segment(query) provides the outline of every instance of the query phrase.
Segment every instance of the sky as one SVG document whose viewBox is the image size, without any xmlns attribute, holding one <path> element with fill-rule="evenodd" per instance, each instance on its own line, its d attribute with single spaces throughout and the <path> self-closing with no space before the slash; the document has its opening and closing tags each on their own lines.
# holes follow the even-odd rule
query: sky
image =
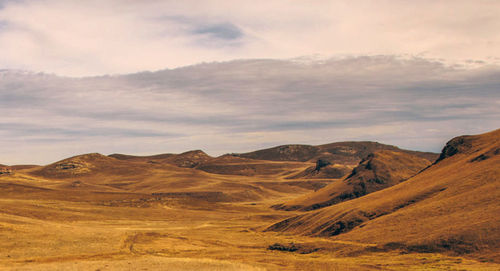
<svg viewBox="0 0 500 271">
<path fill-rule="evenodd" d="M 496 1 L 231 1 L 156 1 L 110 0 L 104 1 L 0 0 L 0 164 L 45 164 L 73 155 L 91 152 L 109 153 L 151 154 L 202 149 L 212 155 L 234 152 L 242 152 L 289 143 L 320 144 L 346 140 L 372 140 L 411 149 L 439 152 L 445 142 L 454 136 L 486 132 L 500 127 L 500 2 Z"/>
</svg>

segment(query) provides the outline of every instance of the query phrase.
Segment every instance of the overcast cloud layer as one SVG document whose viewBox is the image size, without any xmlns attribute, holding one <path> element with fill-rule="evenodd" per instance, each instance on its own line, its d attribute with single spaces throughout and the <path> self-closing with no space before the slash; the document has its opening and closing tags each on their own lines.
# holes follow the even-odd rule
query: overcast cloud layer
<svg viewBox="0 0 500 271">
<path fill-rule="evenodd" d="M 265 0 L 261 1 L 205 0 L 166 1 L 162 0 L 0 0 L 0 164 L 47 163 L 69 156 L 88 152 L 146 154 L 202 149 L 213 155 L 229 152 L 241 152 L 288 143 L 319 144 L 344 140 L 372 140 L 418 150 L 439 151 L 446 140 L 457 135 L 479 133 L 500 128 L 500 0 L 431 0 L 409 1 L 388 0 L 326 1 Z"/>
<path fill-rule="evenodd" d="M 500 70 L 494 66 L 475 69 L 460 69 L 446 66 L 441 63 L 416 58 L 408 59 L 386 56 L 336 59 L 322 61 L 246 60 L 196 65 L 177 69 L 117 76 L 70 78 L 49 75 L 7 71 L 0 72 L 0 163 L 8 164 L 25 163 L 46 163 L 77 154 L 92 152 L 113 153 L 149 154 L 202 149 L 213 155 L 231 152 L 240 152 L 289 143 L 319 144 L 345 140 L 373 140 L 418 150 L 439 151 L 447 140 L 457 135 L 486 132 L 500 127 Z"/>
<path fill-rule="evenodd" d="M 0 68 L 39 71 L 74 76 L 128 73 L 146 70 L 155 70 L 190 65 L 206 61 L 220 61 L 236 59 L 263 58 L 279 59 L 318 54 L 327 57 L 342 55 L 408 54 L 428 58 L 437 58 L 453 62 L 465 62 L 484 61 L 490 63 L 500 63 L 500 0 L 441 0 L 397 1 L 380 0 L 332 1 L 320 0 L 310 1 L 276 0 L 237 1 L 229 0 L 140 0 L 0 0 Z"/>
</svg>

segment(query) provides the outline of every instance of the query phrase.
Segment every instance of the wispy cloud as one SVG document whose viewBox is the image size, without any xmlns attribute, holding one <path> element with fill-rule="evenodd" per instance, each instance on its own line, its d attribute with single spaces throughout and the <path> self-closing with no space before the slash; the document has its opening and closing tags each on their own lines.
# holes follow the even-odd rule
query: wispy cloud
<svg viewBox="0 0 500 271">
<path fill-rule="evenodd" d="M 313 3 L 302 1 L 263 0 L 248 2 L 224 0 L 146 1 L 114 0 L 95 1 L 24 0 L 20 1 L 0 1 L 0 49 L 0 68 L 32 70 L 74 76 L 126 73 L 183 66 L 203 62 L 256 58 L 286 59 L 306 55 L 320 54 L 328 57 L 340 55 L 408 54 L 447 60 L 451 62 L 462 60 L 469 65 L 483 65 L 477 61 L 500 62 L 500 31 L 500 3 L 494 0 L 476 1 L 459 0 L 439 1 L 328 1 L 317 1 Z"/>
</svg>

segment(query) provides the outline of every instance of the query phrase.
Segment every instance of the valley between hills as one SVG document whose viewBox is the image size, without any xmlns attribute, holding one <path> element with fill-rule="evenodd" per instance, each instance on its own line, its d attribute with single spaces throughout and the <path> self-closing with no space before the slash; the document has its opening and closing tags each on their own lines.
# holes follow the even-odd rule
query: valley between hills
<svg viewBox="0 0 500 271">
<path fill-rule="evenodd" d="M 304 145 L 285 145 L 253 152 L 212 157 L 199 150 L 182 153 L 141 156 L 122 154 L 105 155 L 94 153 L 75 156 L 45 166 L 29 165 L 0 165 L 0 270 L 426 270 L 500 270 L 500 129 L 479 135 L 459 136 L 450 140 L 440 154 L 406 150 L 374 142 L 340 142 L 316 146 Z"/>
</svg>

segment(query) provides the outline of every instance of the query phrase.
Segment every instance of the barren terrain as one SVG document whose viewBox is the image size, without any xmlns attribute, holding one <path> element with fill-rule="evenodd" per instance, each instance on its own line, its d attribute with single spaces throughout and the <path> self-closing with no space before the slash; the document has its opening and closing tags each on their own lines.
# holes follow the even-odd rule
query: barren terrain
<svg viewBox="0 0 500 271">
<path fill-rule="evenodd" d="M 45 166 L 8 167 L 0 176 L 0 269 L 5 270 L 423 270 L 499 270 L 498 243 L 498 189 L 500 131 L 459 142 L 453 149 L 445 148 L 440 161 L 424 170 L 438 155 L 405 151 L 390 146 L 366 142 L 317 146 L 295 145 L 241 155 L 229 155 L 213 158 L 199 151 L 143 157 L 122 155 L 105 156 L 97 153 L 77 156 Z M 353 177 L 352 169 L 359 167 L 372 152 L 383 151 L 380 159 L 384 186 L 369 191 L 365 195 L 313 211 L 297 210 L 286 211 L 271 207 L 297 202 L 304 206 L 328 200 L 323 191 L 329 191 L 338 183 Z M 358 218 L 358 210 L 375 213 L 387 212 L 375 219 L 365 217 L 350 229 L 332 235 L 326 224 L 340 221 L 339 217 Z M 436 236 L 464 242 L 425 250 L 412 247 L 436 241 Z M 345 175 L 334 178 L 319 173 L 324 167 L 349 168 Z M 381 170 L 361 174 L 370 180 Z M 325 224 L 318 235 L 310 229 Z M 318 160 L 328 161 L 328 165 L 320 166 Z M 479 247 L 471 250 L 470 243 Z M 385 165 L 396 165 L 386 170 Z M 392 208 L 396 203 L 399 211 Z M 411 230 L 401 231 L 408 226 Z"/>
</svg>

